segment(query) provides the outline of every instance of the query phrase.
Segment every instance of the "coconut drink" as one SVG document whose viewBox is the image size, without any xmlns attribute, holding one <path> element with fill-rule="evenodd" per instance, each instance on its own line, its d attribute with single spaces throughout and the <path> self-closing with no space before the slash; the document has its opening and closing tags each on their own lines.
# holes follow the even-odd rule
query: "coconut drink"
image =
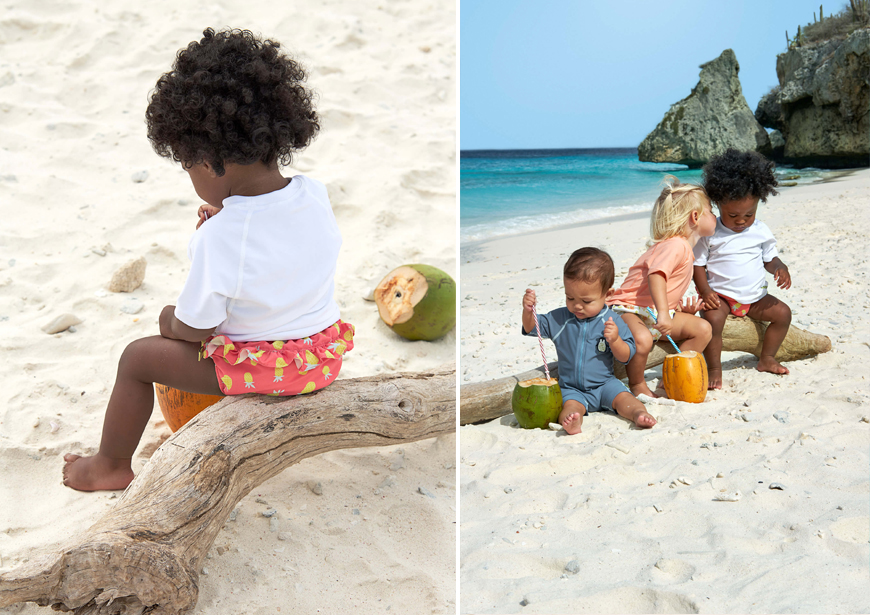
<svg viewBox="0 0 870 615">
<path fill-rule="evenodd" d="M 663 378 L 663 386 L 669 398 L 674 400 L 695 403 L 700 403 L 705 400 L 708 388 L 708 375 L 706 362 L 702 353 L 694 351 L 684 351 L 677 354 L 671 354 L 666 357 L 662 368 Z"/>
<path fill-rule="evenodd" d="M 526 429 L 540 428 L 547 429 L 550 423 L 556 423 L 562 408 L 562 394 L 557 380 L 553 378 L 540 377 L 516 383 L 512 394 L 511 403 L 512 409 L 520 426 Z"/>
<path fill-rule="evenodd" d="M 443 336 L 454 328 L 456 317 L 456 288 L 454 280 L 445 272 L 435 267 L 419 264 L 413 264 L 400 267 L 392 271 L 378 284 L 373 293 L 381 319 L 399 335 L 409 340 L 423 340 L 430 341 Z"/>
</svg>

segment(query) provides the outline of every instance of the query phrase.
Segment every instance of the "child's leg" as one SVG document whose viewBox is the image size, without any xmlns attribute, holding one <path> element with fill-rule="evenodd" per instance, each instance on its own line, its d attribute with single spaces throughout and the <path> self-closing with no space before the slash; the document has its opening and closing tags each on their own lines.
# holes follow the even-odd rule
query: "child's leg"
<svg viewBox="0 0 870 615">
<path fill-rule="evenodd" d="M 656 419 L 646 411 L 644 404 L 639 401 L 635 396 L 627 392 L 621 392 L 613 400 L 613 408 L 619 415 L 631 421 L 640 428 L 650 428 L 657 423 Z"/>
<path fill-rule="evenodd" d="M 636 353 L 625 367 L 629 382 L 629 388 L 634 395 L 646 394 L 651 397 L 658 397 L 649 389 L 644 377 L 647 360 L 653 344 L 653 338 L 647 326 L 637 315 L 629 313 L 620 314 L 629 328 L 635 340 L 636 348 Z"/>
<path fill-rule="evenodd" d="M 583 417 L 586 412 L 585 406 L 581 403 L 575 400 L 566 400 L 563 405 L 563 408 L 559 416 L 558 420 L 568 434 L 575 434 L 581 432 Z"/>
<path fill-rule="evenodd" d="M 764 335 L 760 357 L 756 369 L 760 371 L 778 374 L 788 374 L 789 370 L 778 362 L 774 357 L 788 332 L 791 320 L 791 311 L 788 305 L 771 295 L 767 295 L 758 301 L 752 304 L 747 314 L 751 318 L 761 321 L 765 321 L 770 323 Z"/>
<path fill-rule="evenodd" d="M 722 337 L 722 333 L 727 317 L 730 312 L 730 308 L 725 300 L 720 299 L 720 306 L 717 308 L 702 312 L 702 316 L 712 326 L 712 337 L 704 350 L 704 354 L 707 365 L 709 378 L 708 389 L 722 389 L 723 379 L 721 361 Z"/>
<path fill-rule="evenodd" d="M 124 489 L 132 480 L 131 459 L 149 419 L 154 406 L 153 383 L 156 382 L 191 392 L 215 395 L 222 395 L 215 372 L 214 362 L 210 359 L 198 361 L 199 343 L 168 339 L 161 336 L 154 336 L 135 341 L 126 348 L 120 360 L 115 384 L 106 410 L 99 453 L 89 458 L 71 454 L 65 455 L 64 484 L 78 490 L 87 491 Z"/>
<path fill-rule="evenodd" d="M 698 352 L 703 352 L 712 338 L 712 328 L 710 323 L 704 319 L 691 314 L 680 312 L 676 312 L 673 318 L 671 336 L 678 344 L 682 351 L 692 350 Z"/>
</svg>

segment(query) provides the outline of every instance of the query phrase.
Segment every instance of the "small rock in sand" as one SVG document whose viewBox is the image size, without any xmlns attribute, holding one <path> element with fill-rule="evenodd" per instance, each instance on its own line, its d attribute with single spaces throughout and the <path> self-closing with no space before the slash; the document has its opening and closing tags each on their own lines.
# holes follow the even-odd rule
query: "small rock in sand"
<svg viewBox="0 0 870 615">
<path fill-rule="evenodd" d="M 140 258 L 126 263 L 115 272 L 108 286 L 108 290 L 112 292 L 131 292 L 140 286 L 144 280 L 147 263 L 145 257 Z"/>
<path fill-rule="evenodd" d="M 580 566 L 578 560 L 574 559 L 566 564 L 564 568 L 565 571 L 572 574 L 577 574 L 580 570 Z"/>
<path fill-rule="evenodd" d="M 424 487 L 423 486 L 419 486 L 417 492 L 421 494 L 434 499 L 436 496 L 429 491 Z"/>
<path fill-rule="evenodd" d="M 49 323 L 42 327 L 43 331 L 48 334 L 55 334 L 67 330 L 72 326 L 83 322 L 79 318 L 72 314 L 63 314 L 57 317 Z"/>
<path fill-rule="evenodd" d="M 783 484 L 776 482 L 774 482 L 769 485 L 769 489 L 774 490 L 784 490 L 785 488 Z"/>
<path fill-rule="evenodd" d="M 124 304 L 120 307 L 121 312 L 129 314 L 136 314 L 140 312 L 144 308 L 144 304 L 136 298 L 131 298 L 124 302 Z"/>
<path fill-rule="evenodd" d="M 784 411 L 780 411 L 782 412 L 777 412 L 773 414 L 774 418 L 781 423 L 789 423 L 789 413 Z"/>
<path fill-rule="evenodd" d="M 323 495 L 323 490 L 321 482 L 317 481 L 309 481 L 308 486 L 311 492 L 317 495 Z"/>
<path fill-rule="evenodd" d="M 262 516 L 269 518 L 273 517 L 277 514 L 277 510 L 273 508 L 271 508 L 267 510 L 262 512 Z"/>
<path fill-rule="evenodd" d="M 270 532 L 275 533 L 277 532 L 278 528 L 278 520 L 277 516 L 270 518 L 269 527 Z"/>
<path fill-rule="evenodd" d="M 141 183 L 147 180 L 149 174 L 147 170 L 142 170 L 132 174 L 131 178 L 134 183 Z"/>
</svg>

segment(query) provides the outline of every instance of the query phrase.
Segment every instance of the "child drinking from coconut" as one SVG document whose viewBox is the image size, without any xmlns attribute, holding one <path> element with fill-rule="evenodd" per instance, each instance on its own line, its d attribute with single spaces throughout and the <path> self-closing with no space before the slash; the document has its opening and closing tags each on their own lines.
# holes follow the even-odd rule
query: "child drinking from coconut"
<svg viewBox="0 0 870 615">
<path fill-rule="evenodd" d="M 559 362 L 559 383 L 563 400 L 563 407 L 558 420 L 568 434 L 580 433 L 584 415 L 588 412 L 612 409 L 641 428 L 650 428 L 657 423 L 641 403 L 613 373 L 613 358 L 625 365 L 635 352 L 634 338 L 622 318 L 605 304 L 605 299 L 613 292 L 614 270 L 613 262 L 607 253 L 596 248 L 586 247 L 575 251 L 569 258 L 563 269 L 566 306 L 538 316 L 541 336 L 552 340 L 556 348 Z M 535 336 L 536 332 L 533 309 L 536 304 L 536 294 L 528 288 L 523 298 L 522 326 L 524 335 Z"/>
<path fill-rule="evenodd" d="M 99 452 L 89 458 L 67 453 L 63 472 L 65 485 L 83 491 L 124 489 L 133 479 L 131 459 L 154 407 L 153 382 L 190 392 L 214 395 L 258 394 L 295 395 L 327 387 L 339 373 L 343 353 L 353 347 L 353 326 L 340 320 L 339 308 L 333 299 L 335 270 L 341 239 L 324 184 L 304 176 L 283 177 L 278 164 L 289 164 L 292 153 L 306 146 L 320 129 L 311 94 L 304 86 L 305 74 L 300 65 L 280 51 L 278 42 L 260 39 L 248 31 L 206 29 L 201 40 L 178 52 L 173 70 L 159 78 L 146 112 L 148 137 L 157 153 L 181 163 L 198 195 L 207 203 L 198 208 L 199 220 L 189 246 L 190 272 L 175 306 L 165 306 L 159 317 L 159 334 L 130 343 L 120 358 L 116 380 L 105 415 Z"/>
<path fill-rule="evenodd" d="M 711 327 L 708 322 L 693 315 L 700 308 L 700 300 L 681 300 L 693 276 L 693 248 L 700 238 L 711 235 L 714 231 L 716 223 L 710 200 L 702 187 L 690 184 L 682 184 L 672 175 L 665 178 L 666 185 L 656 201 L 651 216 L 650 229 L 651 241 L 647 250 L 630 268 L 621 286 L 609 295 L 606 302 L 613 310 L 621 315 L 634 337 L 638 350 L 625 367 L 632 394 L 657 397 L 649 388 L 644 377 L 647 360 L 654 342 L 667 335 L 678 341 L 681 351 L 703 351 L 711 337 Z"/>
<path fill-rule="evenodd" d="M 789 329 L 791 318 L 790 307 L 767 292 L 766 271 L 771 274 L 780 289 L 790 289 L 791 280 L 788 268 L 778 257 L 775 238 L 767 226 L 756 217 L 759 201 L 765 202 L 768 196 L 777 194 L 773 163 L 756 152 L 728 149 L 724 154 L 713 156 L 703 169 L 705 189 L 720 211 L 713 236 L 701 238 L 694 248 L 694 280 L 704 304 L 702 315 L 712 325 L 712 338 L 704 352 L 709 374 L 709 389 L 722 388 L 722 368 L 721 363 L 722 333 L 727 316 L 746 317 L 770 323 L 764 334 L 757 371 L 788 375 L 789 371 L 774 358 Z"/>
</svg>

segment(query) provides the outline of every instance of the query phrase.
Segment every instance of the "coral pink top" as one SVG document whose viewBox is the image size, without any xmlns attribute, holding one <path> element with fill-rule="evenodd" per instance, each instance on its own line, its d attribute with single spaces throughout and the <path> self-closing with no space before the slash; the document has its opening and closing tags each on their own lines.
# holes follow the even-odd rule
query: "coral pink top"
<svg viewBox="0 0 870 615">
<path fill-rule="evenodd" d="M 692 278 L 693 270 L 693 249 L 686 238 L 679 236 L 656 243 L 644 253 L 630 269 L 623 283 L 606 301 L 607 305 L 617 305 L 647 307 L 655 307 L 649 288 L 648 277 L 650 273 L 658 273 L 666 277 L 668 309 L 676 309 Z"/>
</svg>

